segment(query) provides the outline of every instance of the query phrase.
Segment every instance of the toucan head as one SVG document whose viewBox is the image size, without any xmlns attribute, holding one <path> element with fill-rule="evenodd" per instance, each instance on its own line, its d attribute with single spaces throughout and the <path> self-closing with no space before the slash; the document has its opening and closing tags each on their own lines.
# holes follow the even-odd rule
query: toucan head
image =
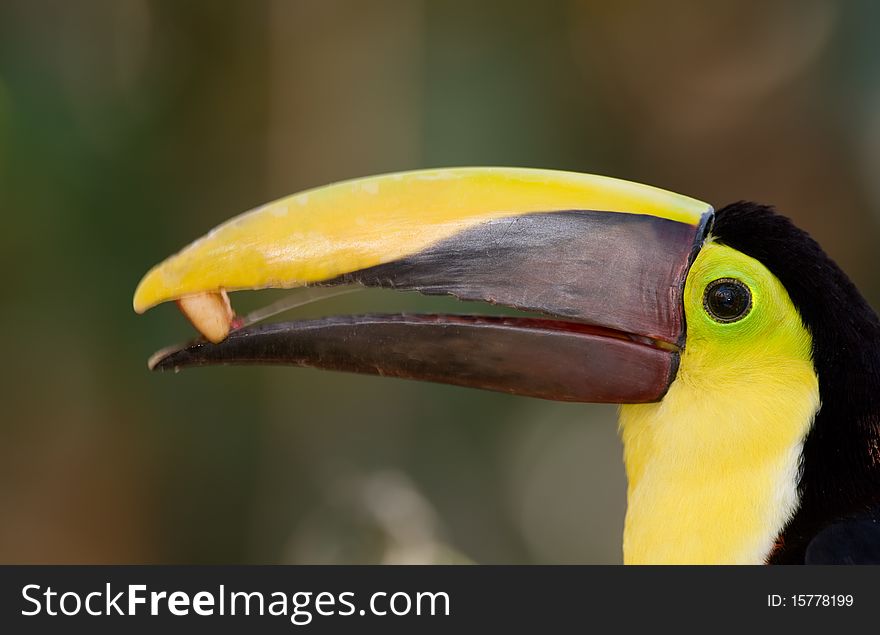
<svg viewBox="0 0 880 635">
<path fill-rule="evenodd" d="M 159 370 L 214 364 L 285 364 L 434 381 L 557 400 L 619 403 L 629 485 L 626 541 L 630 561 L 763 561 L 800 505 L 803 444 L 821 405 L 812 332 L 779 273 L 786 249 L 794 228 L 765 209 L 741 204 L 716 212 L 706 203 L 651 187 L 605 177 L 545 170 L 510 168 L 448 168 L 387 175 L 343 182 L 290 196 L 231 219 L 150 270 L 136 289 L 133 308 L 139 313 L 165 301 L 176 301 L 205 337 L 185 346 L 160 351 L 149 364 Z M 234 316 L 227 291 L 351 284 L 441 294 L 517 309 L 511 316 L 397 314 L 346 316 L 253 325 Z M 733 513 L 741 528 L 695 547 L 684 543 L 707 522 L 721 523 Z M 714 480 L 733 479 L 729 494 L 700 485 Z M 743 228 L 766 227 L 766 234 L 742 240 Z M 750 215 L 762 222 L 736 223 Z"/>
</svg>

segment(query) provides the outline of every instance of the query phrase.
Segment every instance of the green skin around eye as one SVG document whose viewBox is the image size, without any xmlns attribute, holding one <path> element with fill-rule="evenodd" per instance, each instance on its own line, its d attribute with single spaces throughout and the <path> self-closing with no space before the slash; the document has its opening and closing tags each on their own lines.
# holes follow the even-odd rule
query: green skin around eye
<svg viewBox="0 0 880 635">
<path fill-rule="evenodd" d="M 724 245 L 710 243 L 705 245 L 692 266 L 685 286 L 685 309 L 687 324 L 687 348 L 694 352 L 712 353 L 723 355 L 749 356 L 756 354 L 771 354 L 810 359 L 810 337 L 804 326 L 783 285 L 758 261 Z M 704 308 L 704 296 L 707 286 L 721 278 L 730 278 L 738 280 L 747 286 L 751 292 L 752 306 L 746 315 L 738 320 L 726 323 L 718 322 Z"/>
</svg>

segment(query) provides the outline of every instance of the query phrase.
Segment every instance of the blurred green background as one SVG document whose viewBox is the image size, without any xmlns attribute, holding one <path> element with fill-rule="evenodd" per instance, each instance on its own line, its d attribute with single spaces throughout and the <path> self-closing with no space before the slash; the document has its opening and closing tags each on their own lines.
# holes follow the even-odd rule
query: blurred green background
<svg viewBox="0 0 880 635">
<path fill-rule="evenodd" d="M 117 0 L 62 2 L 4 0 L 0 6 L 0 254 L 3 263 L 0 455 L 0 562 L 431 562 L 460 560 L 493 563 L 619 562 L 625 487 L 612 407 L 557 404 L 442 386 L 292 369 L 211 369 L 153 376 L 144 365 L 152 351 L 193 334 L 171 304 L 137 317 L 130 308 L 134 287 L 147 268 L 233 214 L 307 187 L 356 176 L 430 166 L 489 164 L 558 168 L 612 175 L 660 186 L 721 205 L 744 198 L 772 203 L 813 233 L 877 306 L 880 295 L 877 249 L 880 208 L 880 4 L 868 1 L 665 2 L 378 0 L 282 0 L 251 2 Z M 327 301 L 306 314 L 437 307 L 443 301 L 365 293 Z M 237 295 L 239 308 L 265 304 L 267 294 Z"/>
</svg>

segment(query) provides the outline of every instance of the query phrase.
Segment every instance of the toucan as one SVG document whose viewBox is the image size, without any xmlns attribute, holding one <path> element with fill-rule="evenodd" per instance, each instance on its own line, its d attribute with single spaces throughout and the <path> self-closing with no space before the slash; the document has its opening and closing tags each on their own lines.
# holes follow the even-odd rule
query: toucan
<svg viewBox="0 0 880 635">
<path fill-rule="evenodd" d="M 281 364 L 432 381 L 554 400 L 617 403 L 628 486 L 623 552 L 628 564 L 711 564 L 880 563 L 880 320 L 851 281 L 808 234 L 768 206 L 741 201 L 716 210 L 706 203 L 660 189 L 607 177 L 542 169 L 469 167 L 421 170 L 345 181 L 289 196 L 230 219 L 147 272 L 135 292 L 133 303 L 138 314 L 164 301 L 176 301 L 203 336 L 189 344 L 158 352 L 149 367 L 162 370 L 214 364 Z M 244 320 L 234 314 L 226 292 L 267 288 L 332 287 L 356 285 L 452 296 L 464 302 L 483 302 L 509 309 L 508 315 L 369 314 L 269 323 Z"/>
</svg>

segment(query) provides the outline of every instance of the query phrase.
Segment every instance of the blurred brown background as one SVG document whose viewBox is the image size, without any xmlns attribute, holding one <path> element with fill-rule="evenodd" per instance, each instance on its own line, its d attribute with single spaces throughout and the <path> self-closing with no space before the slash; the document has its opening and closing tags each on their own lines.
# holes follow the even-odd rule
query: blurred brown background
<svg viewBox="0 0 880 635">
<path fill-rule="evenodd" d="M 230 215 L 297 190 L 349 177 L 430 166 L 489 164 L 558 168 L 612 175 L 660 186 L 720 205 L 743 198 L 773 203 L 814 234 L 877 306 L 880 299 L 877 247 L 880 210 L 880 51 L 874 27 L 880 23 L 880 4 L 867 1 L 666 2 L 377 0 L 282 0 L 250 2 L 120 0 L 56 2 L 4 0 L 0 6 L 0 253 L 3 266 L 0 455 L 0 562 L 619 562 L 625 488 L 613 408 L 556 404 L 448 387 L 292 369 L 208 369 L 173 375 L 150 375 L 144 362 L 153 350 L 191 335 L 191 329 L 169 304 L 140 318 L 130 310 L 133 288 L 147 268 Z M 309 310 L 328 313 L 437 306 L 438 301 L 355 293 Z M 239 307 L 266 299 L 236 297 Z"/>
</svg>

